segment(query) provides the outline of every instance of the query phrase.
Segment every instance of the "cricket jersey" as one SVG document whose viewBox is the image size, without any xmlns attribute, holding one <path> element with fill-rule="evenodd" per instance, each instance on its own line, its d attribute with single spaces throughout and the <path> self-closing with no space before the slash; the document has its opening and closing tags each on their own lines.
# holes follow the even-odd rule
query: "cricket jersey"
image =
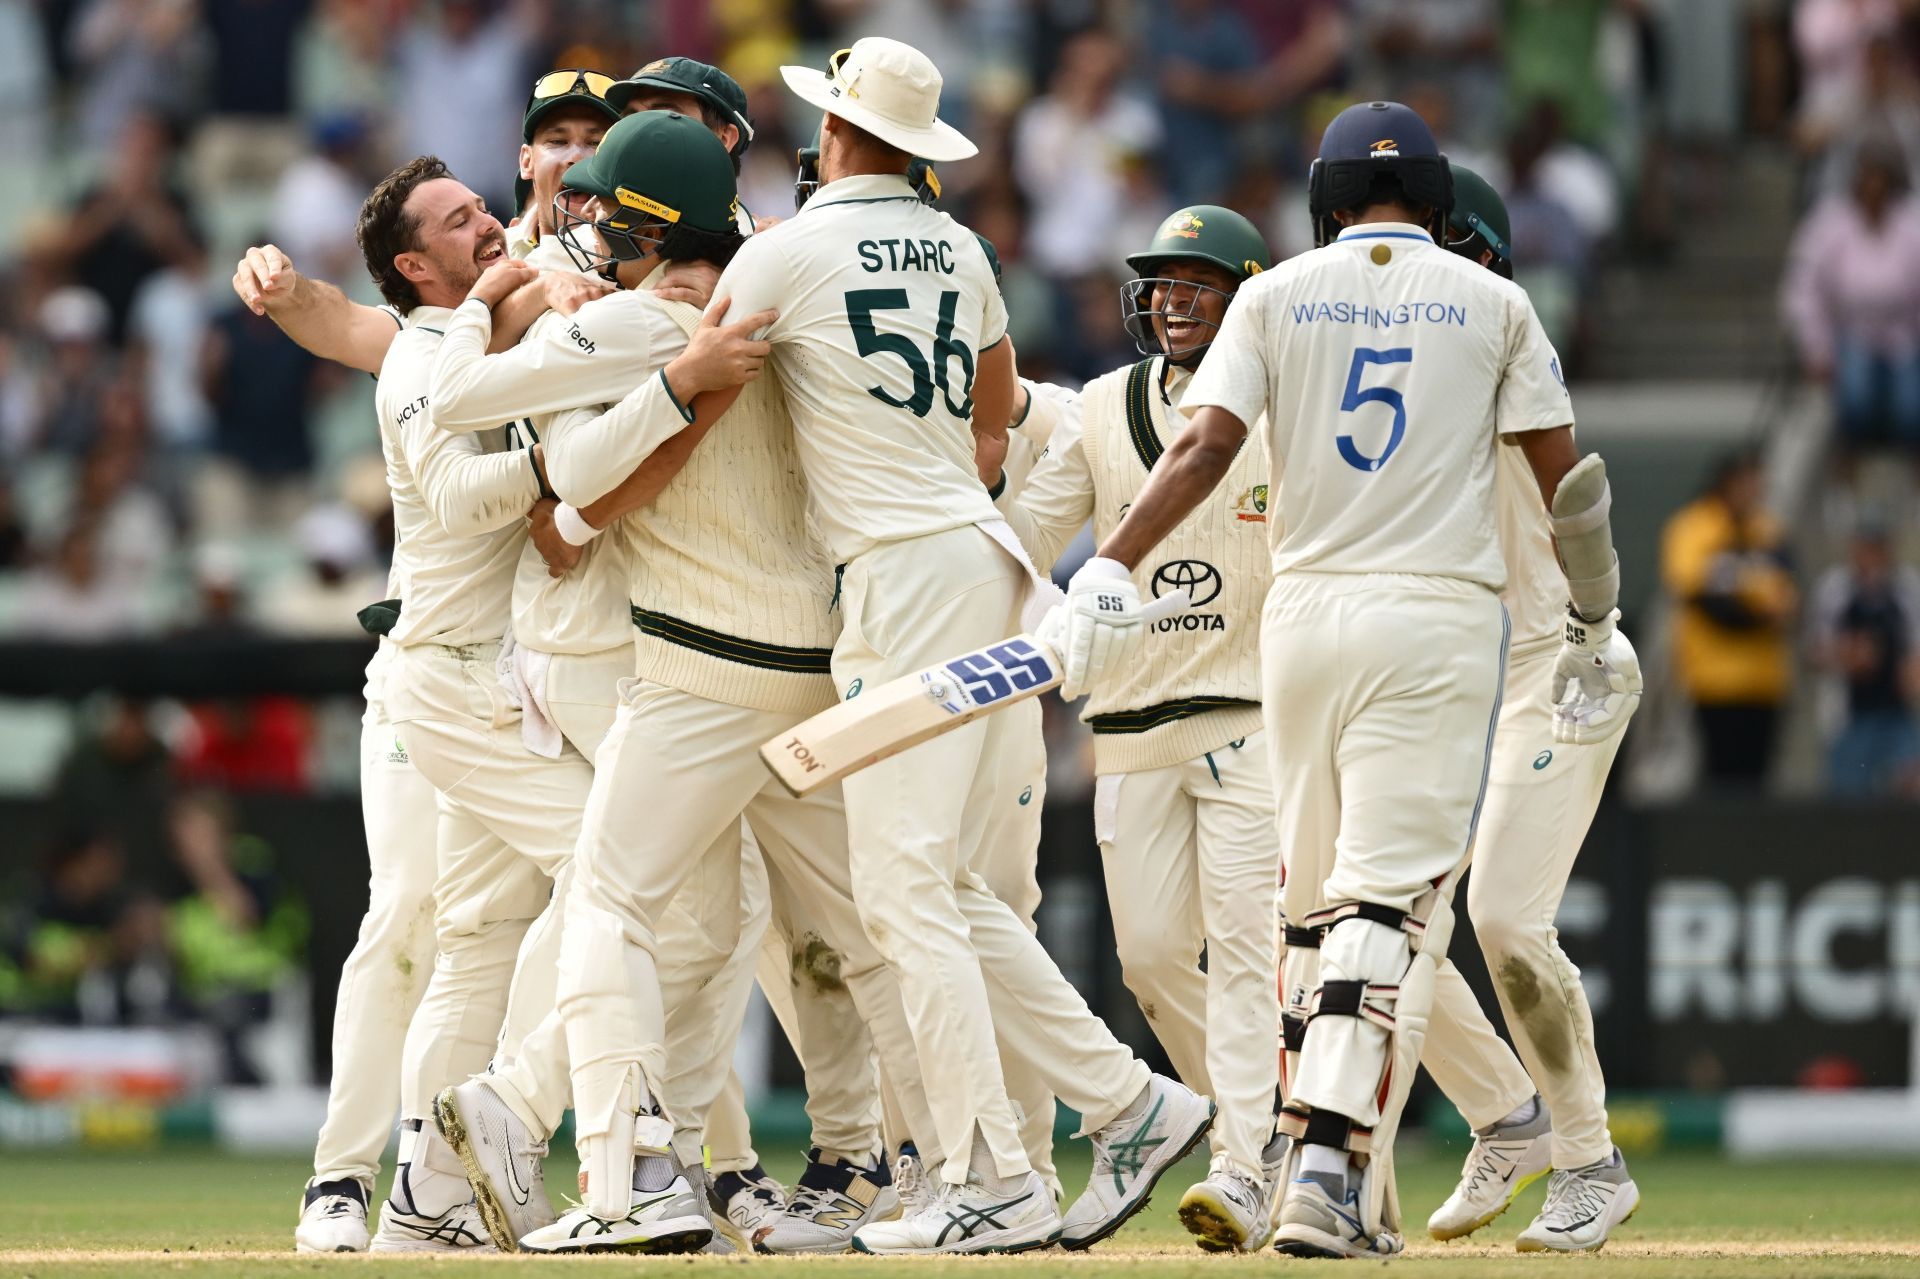
<svg viewBox="0 0 1920 1279">
<path fill-rule="evenodd" d="M 979 354 L 1005 338 L 1006 314 L 987 259 L 971 231 L 923 203 L 902 175 L 863 175 L 828 183 L 793 217 L 749 239 L 723 274 L 713 299 L 732 298 L 732 317 L 774 307 L 780 315 L 763 335 L 774 344 L 769 365 L 784 392 L 820 528 L 836 560 L 846 562 L 881 543 L 924 536 L 999 518 L 976 472 L 971 424 L 974 379 Z"/>
<path fill-rule="evenodd" d="M 441 429 L 434 419 L 429 392 L 430 372 L 452 311 L 423 305 L 413 309 L 390 346 L 377 379 L 376 405 L 394 513 L 396 543 L 391 589 L 405 604 L 389 639 L 402 646 L 424 643 L 458 645 L 498 641 L 508 629 L 514 569 L 526 539 L 523 516 L 539 495 L 537 477 L 527 452 L 509 447 L 505 428 L 456 433 Z"/>
<path fill-rule="evenodd" d="M 1385 223 L 1350 227 L 1331 245 L 1295 257 L 1243 284 L 1184 402 L 1189 412 L 1215 404 L 1250 424 L 1265 413 L 1271 466 L 1272 558 L 1275 573 L 1401 573 L 1465 579 L 1498 591 L 1507 580 L 1494 515 L 1494 444 L 1498 436 L 1570 425 L 1574 418 L 1558 360 L 1525 293 L 1519 287 L 1440 247 L 1419 226 Z"/>
</svg>

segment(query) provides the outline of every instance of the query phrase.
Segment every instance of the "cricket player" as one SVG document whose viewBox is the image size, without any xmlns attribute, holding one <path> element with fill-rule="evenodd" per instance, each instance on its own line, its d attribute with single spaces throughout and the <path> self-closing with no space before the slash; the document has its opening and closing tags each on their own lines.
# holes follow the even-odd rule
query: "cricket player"
<svg viewBox="0 0 1920 1279">
<path fill-rule="evenodd" d="M 674 1151 L 661 979 L 683 958 L 657 949 L 656 922 L 676 896 L 690 891 L 740 901 L 738 824 L 744 813 L 764 850 L 774 901 L 791 900 L 837 955 L 838 973 L 895 1059 L 910 1059 L 911 1039 L 887 971 L 860 933 L 845 872 L 845 832 L 837 795 L 794 801 L 768 777 L 756 754 L 759 743 L 833 701 L 827 671 L 832 570 L 807 532 L 804 493 L 796 481 L 791 432 L 771 384 L 742 393 L 724 429 L 696 451 L 706 429 L 694 410 L 705 390 L 694 348 L 666 362 L 602 324 L 618 297 L 678 319 L 683 344 L 698 315 L 643 291 L 665 259 L 685 252 L 723 263 L 736 246 L 734 178 L 723 147 L 686 116 L 650 112 L 623 119 L 593 160 L 569 171 L 567 186 L 590 193 L 592 226 L 570 233 L 570 243 L 599 245 L 626 290 L 577 314 L 562 334 L 577 349 L 605 347 L 612 367 L 643 366 L 644 385 L 611 412 L 555 424 L 540 446 L 552 485 L 568 500 L 556 522 L 576 544 L 596 545 L 607 498 L 623 508 L 639 661 L 600 756 L 566 913 L 559 1004 L 570 1056 L 586 1192 L 579 1208 L 518 1240 L 527 1251 L 681 1251 L 704 1246 L 713 1231 L 684 1168 L 698 1165 L 698 1145 Z M 559 1113 L 531 1114 L 512 1068 L 448 1090 L 438 1103 L 442 1131 L 470 1157 L 482 1204 L 507 1201 L 518 1172 L 511 1155 L 545 1140 Z M 885 1171 L 876 1140 L 868 1150 L 821 1152 L 813 1166 L 836 1171 L 859 1220 L 884 1205 Z M 667 483 L 647 483 L 645 465 L 668 454 L 683 466 Z M 529 370 L 562 358 L 550 350 L 528 356 Z M 752 343 L 748 374 L 764 360 L 764 344 Z M 739 1027 L 737 1014 L 719 1042 L 729 1047 Z M 710 1069 L 706 1105 L 724 1073 Z M 463 321 L 483 326 L 479 307 L 468 307 Z M 737 326 L 763 327 L 771 312 Z"/>
<path fill-rule="evenodd" d="M 1399 103 L 1350 106 L 1329 125 L 1309 179 L 1309 205 L 1321 245 L 1244 284 L 1184 402 L 1191 418 L 1100 553 L 1075 575 L 1067 600 L 1049 620 L 1067 664 L 1064 692 L 1123 677 L 1144 638 L 1132 572 L 1228 473 L 1249 429 L 1264 413 L 1272 468 L 1269 514 L 1275 576 L 1262 619 L 1263 700 L 1285 863 L 1282 912 L 1319 947 L 1286 942 L 1287 1006 L 1309 1018 L 1281 1117 L 1293 1140 L 1275 1247 L 1294 1256 L 1389 1256 L 1403 1247 L 1391 1165 L 1392 1140 L 1416 1066 L 1451 923 L 1449 884 L 1472 844 L 1499 710 L 1508 635 L 1493 487 L 1497 441 L 1514 435 L 1556 524 L 1573 610 L 1553 672 L 1556 736 L 1584 733 L 1623 709 L 1627 680 L 1612 639 L 1619 575 L 1611 544 L 1603 463 L 1578 457 L 1559 363 L 1522 291 L 1437 245 L 1453 202 L 1449 171 L 1424 120 Z"/>
<path fill-rule="evenodd" d="M 1280 859 L 1259 700 L 1259 606 L 1270 581 L 1266 540 L 1268 466 L 1263 432 L 1256 432 L 1236 457 L 1216 498 L 1187 518 L 1131 576 L 1137 591 L 1157 595 L 1183 586 L 1193 595 L 1193 611 L 1160 623 L 1125 677 L 1096 687 L 1081 714 L 1095 733 L 1094 819 L 1124 978 L 1182 1078 L 1217 1102 L 1211 1173 L 1182 1199 L 1181 1218 L 1207 1248 L 1254 1252 L 1269 1242 L 1272 1194 L 1265 1152 L 1274 1136 L 1279 1011 L 1275 979 Z M 1126 258 L 1136 277 L 1122 290 L 1126 326 L 1146 358 L 1093 380 L 1065 412 L 1021 499 L 999 504 L 1038 567 L 1049 568 L 1090 518 L 1098 539 L 1111 534 L 1168 446 L 1187 427 L 1181 406 L 1240 287 L 1272 264 L 1257 228 L 1231 209 L 1201 204 L 1171 214 L 1145 249 Z"/>
<path fill-rule="evenodd" d="M 1626 635 L 1616 631 L 1609 656 L 1629 685 L 1619 708 L 1588 740 L 1570 743 L 1555 740 L 1549 676 L 1565 616 L 1567 589 L 1554 549 L 1554 525 L 1535 498 L 1536 486 L 1518 447 L 1504 441 L 1495 450 L 1496 517 L 1508 576 L 1503 598 L 1512 622 L 1508 672 L 1468 889 L 1468 908 L 1519 1056 L 1496 1034 L 1465 981 L 1449 962 L 1440 968 L 1422 1062 L 1476 1131 L 1458 1188 L 1428 1221 L 1429 1233 L 1443 1240 L 1469 1235 L 1504 1210 L 1524 1186 L 1552 1171 L 1545 1205 L 1516 1241 L 1520 1251 L 1584 1251 L 1598 1248 L 1637 1205 L 1639 1194 L 1608 1131 L 1603 1077 L 1594 1046 L 1592 1018 L 1578 973 L 1559 946 L 1552 923 L 1642 686 Z M 1448 249 L 1511 279 L 1510 223 L 1503 200 L 1482 177 L 1456 164 Z"/>
<path fill-rule="evenodd" d="M 771 364 L 787 403 L 811 503 L 841 576 L 842 630 L 833 648 L 832 675 L 844 696 L 1013 631 L 1036 578 L 981 482 L 998 474 L 1016 385 L 1003 308 L 986 258 L 972 234 L 922 203 L 905 175 L 914 156 L 937 164 L 974 155 L 976 147 L 937 117 L 941 76 L 924 54 L 896 41 L 868 37 L 832 58 L 828 72 L 788 66 L 781 73 L 798 97 L 823 110 L 820 188 L 795 217 L 750 239 L 723 276 L 714 298 L 746 311 L 774 308 Z M 1096 1242 L 1139 1208 L 1163 1170 L 1205 1136 L 1214 1107 L 1182 1085 L 1150 1073 L 1094 1016 L 1011 909 L 991 894 L 961 855 L 984 818 L 981 763 L 1002 732 L 992 716 L 857 773 L 844 784 L 854 891 L 866 932 L 900 983 L 941 1149 L 945 1192 L 919 1212 L 861 1227 L 854 1248 L 875 1253 L 977 1252 Z M 1046 1073 L 1053 1091 L 1082 1113 L 1095 1146 L 1095 1178 L 1064 1221 L 1024 1151 L 1003 1078 L 996 1034 Z"/>
<path fill-rule="evenodd" d="M 397 648 L 383 694 L 399 740 L 418 771 L 438 792 L 435 960 L 432 978 L 408 1029 L 402 1060 L 400 1169 L 372 1246 L 377 1250 L 421 1250 L 476 1243 L 470 1196 L 456 1160 L 423 1126 L 433 1092 L 488 1056 L 501 1027 L 510 976 L 521 940 L 545 906 L 552 878 L 571 854 L 570 835 L 591 774 L 582 760 L 546 760 L 522 746 L 518 715 L 500 685 L 495 666 L 507 628 L 513 568 L 525 539 L 524 516 L 541 494 L 531 454 L 507 446 L 505 430 L 456 435 L 438 429 L 425 388 L 447 317 L 486 267 L 505 258 L 504 231 L 477 198 L 431 157 L 422 157 L 388 175 L 363 205 L 358 233 L 371 275 L 407 325 L 389 349 L 375 391 L 399 544 L 392 581 L 402 604 L 389 638 Z"/>
</svg>

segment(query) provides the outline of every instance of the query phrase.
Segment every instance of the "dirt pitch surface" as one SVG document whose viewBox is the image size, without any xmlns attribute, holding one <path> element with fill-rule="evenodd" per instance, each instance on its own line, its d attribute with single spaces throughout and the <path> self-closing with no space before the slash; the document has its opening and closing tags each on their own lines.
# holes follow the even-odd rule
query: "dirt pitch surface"
<svg viewBox="0 0 1920 1279">
<path fill-rule="evenodd" d="M 853 1256 L 817 1258 L 534 1258 L 487 1254 L 448 1257 L 310 1256 L 292 1252 L 292 1220 L 306 1169 L 296 1160 L 247 1159 L 204 1150 L 83 1153 L 7 1151 L 0 1154 L 0 1279 L 52 1276 L 355 1276 L 502 1276 L 557 1267 L 691 1273 L 749 1266 L 768 1279 L 842 1269 L 874 1275 L 942 1276 L 986 1270 L 1003 1276 L 1218 1275 L 1222 1267 L 1317 1268 L 1318 1264 L 1279 1257 L 1209 1257 L 1194 1249 L 1172 1213 L 1181 1189 L 1205 1172 L 1194 1159 L 1168 1173 L 1152 1205 L 1111 1241 L 1087 1254 L 1048 1252 L 1009 1258 L 887 1259 Z M 1545 1187 L 1536 1185 L 1474 1239 L 1439 1245 L 1416 1233 L 1405 1257 L 1386 1263 L 1356 1263 L 1348 1269 L 1387 1265 L 1396 1276 L 1499 1276 L 1562 1266 L 1591 1279 L 1785 1277 L 1920 1276 L 1920 1163 L 1735 1164 L 1701 1154 L 1644 1154 L 1631 1160 L 1644 1197 L 1641 1209 L 1600 1255 L 1573 1259 L 1514 1254 L 1511 1240 L 1538 1208 Z M 1416 1228 L 1450 1188 L 1462 1151 L 1444 1150 L 1402 1158 L 1401 1189 Z M 1074 1149 L 1060 1171 L 1071 1188 L 1086 1179 L 1084 1155 Z M 570 1186 L 572 1166 L 555 1161 L 549 1185 Z M 790 1180 L 798 1164 L 792 1157 L 769 1161 L 775 1174 Z"/>
</svg>

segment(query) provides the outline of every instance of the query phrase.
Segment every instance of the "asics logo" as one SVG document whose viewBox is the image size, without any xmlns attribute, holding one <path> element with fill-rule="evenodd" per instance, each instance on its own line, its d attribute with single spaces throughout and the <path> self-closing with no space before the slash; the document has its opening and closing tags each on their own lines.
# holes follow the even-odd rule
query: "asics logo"
<svg viewBox="0 0 1920 1279">
<path fill-rule="evenodd" d="M 1141 1171 L 1147 1158 L 1155 1148 L 1164 1143 L 1165 1137 L 1148 1138 L 1146 1134 L 1150 1132 L 1164 1104 L 1164 1098 L 1157 1098 L 1140 1125 L 1128 1139 L 1115 1143 L 1110 1152 L 1112 1160 L 1114 1187 L 1116 1191 L 1124 1190 L 1124 1177 Z"/>
<path fill-rule="evenodd" d="M 948 1224 L 935 1239 L 936 1247 L 945 1244 L 958 1229 L 960 1239 L 971 1239 L 984 1228 L 1007 1229 L 1007 1225 L 999 1219 L 1001 1214 L 1015 1208 L 1033 1197 L 1031 1191 L 1012 1200 L 979 1208 L 972 1208 L 948 1212 Z"/>
</svg>

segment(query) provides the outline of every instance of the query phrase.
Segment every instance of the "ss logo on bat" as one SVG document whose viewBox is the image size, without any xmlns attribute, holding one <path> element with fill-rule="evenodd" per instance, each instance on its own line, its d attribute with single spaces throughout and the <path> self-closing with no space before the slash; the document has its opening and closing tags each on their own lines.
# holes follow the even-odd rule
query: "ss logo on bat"
<svg viewBox="0 0 1920 1279">
<path fill-rule="evenodd" d="M 1003 700 L 1018 692 L 1032 689 L 1052 678 L 1055 673 L 1046 657 L 1032 645 L 1023 639 L 1012 639 L 977 652 L 963 655 L 946 664 L 946 669 L 965 686 L 970 702 L 976 706 L 986 706 Z"/>
</svg>

